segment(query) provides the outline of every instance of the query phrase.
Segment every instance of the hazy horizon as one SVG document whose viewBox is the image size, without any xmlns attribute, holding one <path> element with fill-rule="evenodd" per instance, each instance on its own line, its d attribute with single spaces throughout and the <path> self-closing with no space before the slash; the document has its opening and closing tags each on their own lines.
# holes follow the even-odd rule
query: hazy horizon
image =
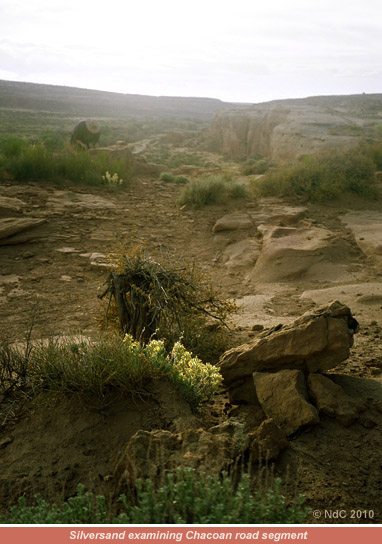
<svg viewBox="0 0 382 544">
<path fill-rule="evenodd" d="M 139 3 L 110 0 L 106 6 L 85 0 L 80 3 L 69 0 L 30 0 L 29 4 L 17 0 L 3 0 L 0 9 L 0 80 L 57 85 L 84 89 L 153 96 L 216 98 L 228 102 L 255 103 L 279 99 L 324 95 L 343 95 L 381 92 L 382 72 L 382 50 L 379 45 L 382 26 L 382 8 L 377 0 L 322 1 L 316 6 L 301 0 L 270 0 L 264 4 L 256 1 L 238 0 L 234 3 L 225 1 L 194 0 L 193 5 L 167 0 L 158 3 L 151 0 L 143 0 Z"/>
</svg>

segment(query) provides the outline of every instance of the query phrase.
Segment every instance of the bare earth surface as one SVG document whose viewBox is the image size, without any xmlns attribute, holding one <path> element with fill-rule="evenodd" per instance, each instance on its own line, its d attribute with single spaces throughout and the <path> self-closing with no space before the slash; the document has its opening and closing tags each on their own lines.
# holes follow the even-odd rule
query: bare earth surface
<svg viewBox="0 0 382 544">
<path fill-rule="evenodd" d="M 382 522 L 382 231 L 381 206 L 354 200 L 321 205 L 265 199 L 259 202 L 239 202 L 195 211 L 181 208 L 175 203 L 181 187 L 146 179 L 136 181 L 127 192 L 74 187 L 62 189 L 49 185 L 5 183 L 0 187 L 0 201 L 0 217 L 45 219 L 42 223 L 24 232 L 25 242 L 15 243 L 22 233 L 0 240 L 0 315 L 2 336 L 12 341 L 21 341 L 24 337 L 36 309 L 35 338 L 55 334 L 96 336 L 100 304 L 96 296 L 102 292 L 105 278 L 104 256 L 121 243 L 144 241 L 148 248 L 195 260 L 213 275 L 213 282 L 242 306 L 233 324 L 237 344 L 257 336 L 257 329 L 291 321 L 306 311 L 333 300 L 339 300 L 350 307 L 360 326 L 350 358 L 331 372 L 348 393 L 363 400 L 364 409 L 358 421 L 346 428 L 330 417 L 322 417 L 319 425 L 292 440 L 275 465 L 275 473 L 283 477 L 289 489 L 305 493 L 311 508 L 322 512 L 321 518 L 310 518 L 311 523 L 338 521 L 323 518 L 325 509 L 345 509 L 349 514 L 339 522 Z M 0 498 L 3 505 L 24 492 L 51 492 L 51 496 L 66 496 L 73 492 L 78 481 L 99 492 L 108 487 L 119 454 L 128 440 L 140 429 L 174 429 L 181 424 L 173 414 L 180 411 L 197 427 L 207 428 L 227 420 L 224 395 L 217 401 L 203 420 L 196 421 L 181 401 L 157 391 L 149 401 L 121 399 L 112 412 L 87 412 L 73 401 L 58 407 L 51 398 L 48 411 L 45 406 L 28 407 L 20 419 L 3 410 L 0 432 L 1 473 L 0 480 Z M 351 511 L 374 511 L 358 520 Z"/>
</svg>

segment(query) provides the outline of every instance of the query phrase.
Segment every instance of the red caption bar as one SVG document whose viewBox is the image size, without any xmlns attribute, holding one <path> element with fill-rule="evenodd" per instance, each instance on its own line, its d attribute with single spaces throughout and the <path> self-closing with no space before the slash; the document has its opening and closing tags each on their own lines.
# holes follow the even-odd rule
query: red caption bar
<svg viewBox="0 0 382 544">
<path fill-rule="evenodd" d="M 232 544 L 261 542 L 270 544 L 287 542 L 317 544 L 337 544 L 342 541 L 348 544 L 358 544 L 362 541 L 366 544 L 382 544 L 382 526 L 355 526 L 294 526 L 244 527 L 236 526 L 232 527 L 212 526 L 173 526 L 169 527 L 157 526 L 115 526 L 111 527 L 39 526 L 4 526 L 0 527 L 0 542 L 6 544 L 72 544 L 81 544 L 88 542 L 95 544 L 104 544 L 108 542 L 141 543 L 179 543 L 183 544 L 204 543 L 232 543 Z"/>
</svg>

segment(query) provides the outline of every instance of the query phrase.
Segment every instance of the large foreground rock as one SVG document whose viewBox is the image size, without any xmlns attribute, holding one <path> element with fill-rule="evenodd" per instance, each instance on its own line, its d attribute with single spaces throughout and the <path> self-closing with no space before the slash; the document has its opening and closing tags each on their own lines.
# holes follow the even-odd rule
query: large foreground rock
<svg viewBox="0 0 382 544">
<path fill-rule="evenodd" d="M 281 427 L 288 436 L 292 435 L 301 429 L 319 423 L 319 417 L 316 408 L 308 402 L 308 395 L 303 372 L 298 370 L 284 370 L 276 373 L 254 373 L 253 377 L 256 389 L 257 396 L 266 416 L 273 419 L 276 424 Z"/>
<path fill-rule="evenodd" d="M 297 369 L 309 372 L 324 371 L 332 368 L 348 358 L 353 341 L 353 334 L 358 331 L 358 323 L 353 319 L 350 309 L 339 302 L 334 302 L 329 305 L 319 309 L 313 313 L 307 313 L 289 325 L 281 326 L 265 333 L 252 343 L 239 346 L 228 351 L 223 355 L 220 361 L 220 369 L 226 386 L 230 388 L 254 372 L 275 372 L 285 369 Z"/>
</svg>

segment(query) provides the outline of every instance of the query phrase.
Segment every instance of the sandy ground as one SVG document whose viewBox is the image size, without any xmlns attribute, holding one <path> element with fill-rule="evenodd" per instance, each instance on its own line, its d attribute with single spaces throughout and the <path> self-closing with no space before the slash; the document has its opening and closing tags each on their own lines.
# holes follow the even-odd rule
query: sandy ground
<svg viewBox="0 0 382 544">
<path fill-rule="evenodd" d="M 343 523 L 382 522 L 382 415 L 381 411 L 382 395 L 382 281 L 379 228 L 380 209 L 377 204 L 351 200 L 327 205 L 310 205 L 300 202 L 238 202 L 196 210 L 182 209 L 175 202 L 182 188 L 144 178 L 136 182 L 126 191 L 69 187 L 64 189 L 36 183 L 30 184 L 4 183 L 0 188 L 0 196 L 21 200 L 20 211 L 10 215 L 46 219 L 45 223 L 30 231 L 31 239 L 25 243 L 0 245 L 0 308 L 2 337 L 12 341 L 23 340 L 34 318 L 33 334 L 37 338 L 60 334 L 96 336 L 98 332 L 97 318 L 101 310 L 97 295 L 101 293 L 106 276 L 104 256 L 124 244 L 144 241 L 149 251 L 159 251 L 180 259 L 185 255 L 211 273 L 214 283 L 242 306 L 232 325 L 239 340 L 255 338 L 254 325 L 266 327 L 289 321 L 310 309 L 336 299 L 348 305 L 361 325 L 350 358 L 333 371 L 348 389 L 365 401 L 367 408 L 358 422 L 346 428 L 325 417 L 314 430 L 300 435 L 283 454 L 274 469 L 299 491 L 305 493 L 312 509 L 345 509 L 350 513 Z M 53 494 L 66 496 L 78 480 L 95 489 L 102 489 L 109 473 L 113 455 L 138 428 L 154 428 L 160 424 L 153 406 L 149 406 L 143 419 L 139 407 L 122 410 L 105 421 L 99 414 L 81 416 L 79 407 L 55 407 L 46 413 L 40 406 L 34 414 L 6 421 L 1 428 L 2 465 L 1 490 L 3 504 L 21 492 L 51 489 Z M 247 228 L 213 232 L 217 219 L 234 214 L 251 218 Z M 372 519 L 351 519 L 352 509 L 374 511 Z M 227 417 L 218 404 L 213 416 L 219 421 Z M 285 206 L 304 209 L 302 216 L 295 212 L 286 213 Z M 99 474 L 92 479 L 85 475 L 94 470 Z M 305 254 L 295 253 L 303 245 Z M 103 445 L 99 455 L 99 436 Z M 312 522 L 329 520 L 311 518 Z M 286 243 L 277 242 L 283 236 Z"/>
</svg>

